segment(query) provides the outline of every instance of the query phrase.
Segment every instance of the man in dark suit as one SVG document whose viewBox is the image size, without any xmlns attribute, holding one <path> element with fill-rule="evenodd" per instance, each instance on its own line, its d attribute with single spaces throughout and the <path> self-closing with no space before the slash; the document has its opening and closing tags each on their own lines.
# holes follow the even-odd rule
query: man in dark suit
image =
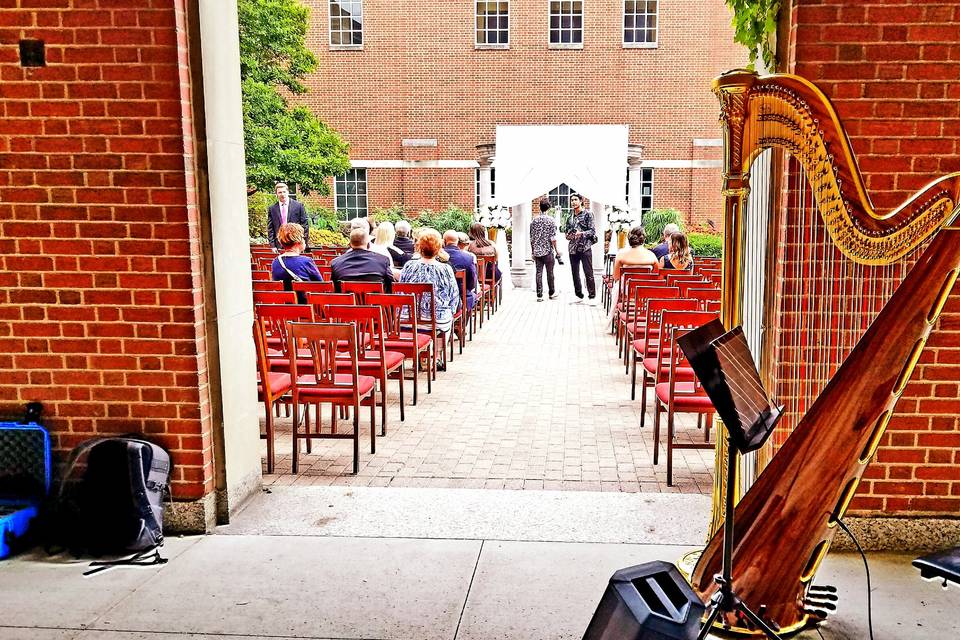
<svg viewBox="0 0 960 640">
<path fill-rule="evenodd" d="M 309 247 L 309 222 L 304 205 L 298 201 L 290 199 L 288 187 L 285 183 L 277 183 L 275 190 L 278 201 L 268 209 L 267 223 L 268 239 L 271 245 L 276 248 L 282 250 L 277 237 L 278 230 L 284 223 L 295 223 L 301 225 L 304 229 L 304 237 Z"/>
<path fill-rule="evenodd" d="M 476 258 L 473 254 L 459 249 L 459 233 L 453 230 L 447 230 L 443 236 L 444 245 L 443 249 L 449 256 L 449 264 L 455 270 L 464 270 L 466 274 L 466 283 L 467 292 L 466 299 L 468 308 L 473 308 L 476 300 L 477 273 Z M 462 281 L 458 280 L 459 287 Z"/>
<path fill-rule="evenodd" d="M 392 291 L 393 275 L 389 259 L 385 256 L 367 249 L 369 238 L 366 228 L 354 228 L 350 234 L 350 250 L 334 259 L 331 263 L 332 278 L 337 292 L 341 291 L 341 281 L 361 281 L 382 282 L 384 286 L 384 291 L 388 293 Z"/>
</svg>

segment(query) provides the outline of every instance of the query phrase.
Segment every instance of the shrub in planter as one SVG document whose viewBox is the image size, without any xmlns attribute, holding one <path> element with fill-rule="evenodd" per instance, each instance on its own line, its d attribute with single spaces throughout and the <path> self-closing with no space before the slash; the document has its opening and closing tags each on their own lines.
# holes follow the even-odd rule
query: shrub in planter
<svg viewBox="0 0 960 640">
<path fill-rule="evenodd" d="M 687 234 L 692 254 L 696 257 L 722 257 L 723 239 L 722 235 L 703 233 L 692 233 Z"/>
<path fill-rule="evenodd" d="M 447 208 L 439 212 L 434 212 L 430 210 L 422 210 L 412 222 L 414 227 L 431 227 L 442 233 L 447 230 L 451 229 L 459 232 L 466 233 L 473 222 L 474 217 L 472 212 L 469 212 L 454 205 L 449 205 Z"/>
<path fill-rule="evenodd" d="M 311 226 L 310 233 L 310 246 L 345 246 L 349 243 L 347 239 L 341 232 L 325 229 L 318 229 Z"/>
<path fill-rule="evenodd" d="M 660 242 L 663 235 L 663 231 L 667 224 L 673 223 L 677 225 L 682 232 L 685 228 L 681 213 L 675 209 L 654 209 L 643 214 L 642 224 L 647 241 L 656 244 Z"/>
<path fill-rule="evenodd" d="M 385 221 L 395 224 L 402 220 L 407 220 L 403 204 L 396 203 L 387 208 L 376 208 L 369 217 L 374 227 Z"/>
</svg>

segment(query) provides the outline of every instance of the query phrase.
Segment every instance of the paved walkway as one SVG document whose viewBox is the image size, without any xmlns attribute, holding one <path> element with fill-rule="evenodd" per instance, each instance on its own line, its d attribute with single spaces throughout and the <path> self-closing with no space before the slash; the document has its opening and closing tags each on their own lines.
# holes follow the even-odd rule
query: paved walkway
<svg viewBox="0 0 960 640">
<path fill-rule="evenodd" d="M 676 451 L 673 488 L 666 485 L 665 451 L 662 443 L 660 464 L 653 466 L 652 415 L 648 413 L 647 428 L 639 430 L 640 401 L 629 400 L 629 379 L 619 361 L 601 307 L 571 304 L 572 294 L 563 292 L 559 299 L 537 303 L 531 290 L 506 291 L 503 306 L 438 378 L 430 395 L 425 394 L 425 378 L 421 379 L 421 400 L 417 407 L 407 407 L 406 422 L 400 423 L 395 382 L 391 383 L 388 435 L 378 439 L 376 455 L 369 455 L 369 435 L 361 437 L 361 464 L 358 476 L 351 476 L 351 441 L 315 441 L 312 454 L 302 455 L 299 476 L 290 475 L 290 419 L 280 418 L 277 474 L 265 476 L 264 485 L 336 485 L 645 492 L 711 493 L 713 452 L 705 450 Z M 703 440 L 691 415 L 677 420 L 680 440 Z M 560 286 L 569 278 L 569 270 L 561 271 Z"/>
</svg>

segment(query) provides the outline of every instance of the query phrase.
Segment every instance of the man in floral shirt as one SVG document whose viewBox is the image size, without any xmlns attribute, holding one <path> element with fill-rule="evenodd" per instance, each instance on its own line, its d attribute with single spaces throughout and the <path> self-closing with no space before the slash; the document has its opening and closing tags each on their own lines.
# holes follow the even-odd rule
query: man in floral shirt
<svg viewBox="0 0 960 640">
<path fill-rule="evenodd" d="M 592 246 L 597 240 L 594 218 L 590 211 L 582 208 L 582 198 L 577 194 L 570 194 L 570 203 L 572 212 L 565 230 L 566 237 L 569 242 L 569 252 L 575 295 L 580 303 L 583 299 L 583 294 L 580 277 L 580 265 L 582 265 L 590 305 L 596 304 L 596 291 L 592 260 Z"/>
<path fill-rule="evenodd" d="M 553 207 L 549 199 L 544 198 L 539 201 L 539 213 L 530 223 L 530 238 L 532 253 L 536 266 L 535 277 L 537 297 L 537 301 L 543 301 L 543 271 L 546 267 L 547 275 L 548 292 L 550 299 L 556 298 L 554 274 L 554 253 L 556 249 L 556 225 L 552 218 L 545 213 Z"/>
</svg>

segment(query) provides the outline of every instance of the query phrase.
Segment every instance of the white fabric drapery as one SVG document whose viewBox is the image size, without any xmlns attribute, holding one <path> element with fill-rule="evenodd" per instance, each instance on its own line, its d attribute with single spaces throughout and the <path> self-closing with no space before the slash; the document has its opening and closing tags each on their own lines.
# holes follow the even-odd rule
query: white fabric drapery
<svg viewBox="0 0 960 640">
<path fill-rule="evenodd" d="M 496 169 L 496 192 L 495 203 L 504 206 L 513 206 L 540 196 L 561 184 L 565 184 L 592 201 L 626 208 L 625 189 L 629 128 L 625 125 L 498 125 L 496 129 L 496 153 L 493 165 Z"/>
</svg>

